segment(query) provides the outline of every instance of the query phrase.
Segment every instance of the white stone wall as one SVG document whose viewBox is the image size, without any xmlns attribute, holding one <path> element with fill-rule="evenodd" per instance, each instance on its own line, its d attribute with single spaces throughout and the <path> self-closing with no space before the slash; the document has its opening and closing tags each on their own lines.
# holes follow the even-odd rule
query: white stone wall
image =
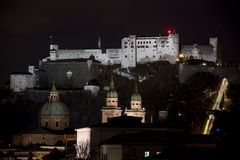
<svg viewBox="0 0 240 160">
<path fill-rule="evenodd" d="M 35 66 L 30 65 L 29 67 L 28 65 L 28 72 L 32 74 L 35 74 Z"/>
<path fill-rule="evenodd" d="M 57 45 L 50 45 L 50 60 L 67 59 L 72 59 L 89 58 L 92 54 L 96 60 L 100 61 L 102 64 L 106 65 L 121 64 L 121 68 L 136 67 L 136 63 L 144 63 L 154 61 L 158 61 L 163 60 L 168 61 L 173 64 L 175 63 L 178 57 L 179 51 L 179 34 L 171 34 L 167 36 L 145 37 L 139 37 L 132 35 L 123 38 L 121 42 L 121 48 L 115 49 L 106 49 L 106 53 L 103 53 L 101 49 L 91 49 L 69 50 L 59 50 Z M 217 58 L 217 38 L 209 38 L 209 44 L 213 46 L 213 54 L 207 54 L 199 55 L 197 50 L 190 51 L 195 58 L 216 62 Z"/>
<path fill-rule="evenodd" d="M 10 89 L 14 92 L 20 92 L 24 91 L 27 88 L 34 88 L 35 86 L 35 75 L 33 74 L 11 74 L 10 77 Z"/>
<path fill-rule="evenodd" d="M 131 36 L 122 39 L 122 51 L 120 59 L 121 59 L 121 68 L 136 67 L 136 36 L 134 35 L 129 35 Z"/>
<path fill-rule="evenodd" d="M 213 46 L 213 53 L 210 59 L 211 61 L 216 62 L 217 62 L 217 57 L 218 59 L 217 55 L 218 49 L 217 51 L 218 45 L 218 38 L 215 37 L 211 38 L 213 37 L 209 38 L 209 44 Z"/>
<path fill-rule="evenodd" d="M 57 51 L 57 55 L 59 60 L 64 59 L 75 59 L 86 58 L 84 59 L 90 58 L 91 54 L 92 55 L 96 58 L 94 59 L 100 59 L 102 52 L 102 50 L 98 49 L 81 49 L 77 50 L 59 50 Z"/>
<path fill-rule="evenodd" d="M 122 68 L 135 67 L 137 63 L 145 63 L 151 61 L 167 60 L 171 63 L 175 63 L 179 52 L 179 39 L 178 34 L 172 34 L 168 36 L 148 37 L 137 37 L 136 35 L 132 35 L 123 38 L 121 44 L 121 48 L 115 49 L 106 49 L 106 53 L 103 53 L 101 49 L 90 49 L 68 50 L 60 50 L 55 46 L 49 46 L 53 49 L 50 52 L 50 60 L 73 59 L 88 58 L 92 55 L 103 64 L 107 65 L 120 64 Z"/>
</svg>

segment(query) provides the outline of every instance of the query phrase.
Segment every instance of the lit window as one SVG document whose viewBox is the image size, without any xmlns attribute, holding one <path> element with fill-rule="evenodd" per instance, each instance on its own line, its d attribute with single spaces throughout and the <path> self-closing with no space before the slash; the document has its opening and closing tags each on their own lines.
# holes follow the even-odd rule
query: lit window
<svg viewBox="0 0 240 160">
<path fill-rule="evenodd" d="M 144 153 L 144 157 L 149 157 L 150 153 L 149 151 L 145 151 Z"/>
</svg>

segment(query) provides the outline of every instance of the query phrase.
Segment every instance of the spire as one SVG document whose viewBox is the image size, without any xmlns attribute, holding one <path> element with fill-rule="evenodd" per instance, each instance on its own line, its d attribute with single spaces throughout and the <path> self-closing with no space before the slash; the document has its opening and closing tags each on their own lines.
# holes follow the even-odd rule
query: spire
<svg viewBox="0 0 240 160">
<path fill-rule="evenodd" d="M 55 86 L 55 82 L 53 82 L 51 92 L 50 90 L 49 101 L 59 101 L 59 98 L 58 91 L 57 91 Z"/>
<path fill-rule="evenodd" d="M 99 35 L 98 42 L 98 49 L 101 49 L 101 39 Z"/>
<path fill-rule="evenodd" d="M 135 82 L 135 84 L 134 88 L 133 93 L 138 93 L 139 92 L 138 89 L 137 82 Z"/>
<path fill-rule="evenodd" d="M 141 101 L 142 99 L 138 89 L 137 82 L 136 80 L 133 92 L 131 97 L 131 101 Z"/>
<path fill-rule="evenodd" d="M 52 87 L 51 91 L 52 91 L 56 92 L 57 91 L 55 86 L 55 82 L 53 80 Z"/>
<path fill-rule="evenodd" d="M 113 90 L 114 90 L 115 86 L 114 87 L 113 75 L 112 73 L 111 78 L 110 89 Z"/>
</svg>

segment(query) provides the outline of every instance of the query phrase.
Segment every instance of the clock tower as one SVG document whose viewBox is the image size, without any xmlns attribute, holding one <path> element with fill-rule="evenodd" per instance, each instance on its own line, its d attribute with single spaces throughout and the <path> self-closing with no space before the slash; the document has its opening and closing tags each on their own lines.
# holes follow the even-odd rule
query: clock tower
<svg viewBox="0 0 240 160">
<path fill-rule="evenodd" d="M 117 117 L 122 115 L 122 111 L 121 107 L 118 106 L 118 94 L 114 87 L 113 75 L 111 78 L 110 90 L 107 93 L 106 102 L 106 106 L 102 107 L 101 111 L 102 115 L 102 123 L 104 123 L 108 122 L 108 118 Z"/>
<path fill-rule="evenodd" d="M 145 123 L 145 115 L 146 113 L 144 108 L 142 108 L 142 98 L 138 91 L 137 83 L 135 83 L 135 87 L 133 93 L 131 97 L 131 104 L 130 108 L 126 108 L 125 113 L 127 116 L 140 117 L 142 118 L 142 123 Z"/>
</svg>

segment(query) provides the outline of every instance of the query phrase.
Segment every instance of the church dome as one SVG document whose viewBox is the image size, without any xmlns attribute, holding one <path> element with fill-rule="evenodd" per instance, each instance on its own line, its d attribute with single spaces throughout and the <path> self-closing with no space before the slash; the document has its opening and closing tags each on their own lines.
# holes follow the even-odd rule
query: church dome
<svg viewBox="0 0 240 160">
<path fill-rule="evenodd" d="M 59 100 L 59 97 L 58 92 L 55 87 L 54 83 L 53 82 L 53 86 L 49 96 L 49 101 L 44 104 L 40 112 L 40 116 L 69 116 L 69 109 L 64 103 Z"/>
<path fill-rule="evenodd" d="M 107 98 L 118 98 L 118 94 L 116 90 L 115 89 L 114 85 L 113 76 L 111 78 L 110 90 L 107 92 Z"/>
<path fill-rule="evenodd" d="M 142 99 L 142 98 L 139 92 L 138 91 L 137 83 L 135 83 L 135 85 L 133 93 L 131 97 L 131 101 L 141 101 Z"/>
<path fill-rule="evenodd" d="M 111 88 L 111 90 L 107 92 L 107 98 L 118 98 L 118 94 L 116 90 L 112 90 Z"/>
<path fill-rule="evenodd" d="M 62 102 L 58 101 L 49 101 L 45 103 L 42 108 L 40 114 L 42 116 L 69 116 L 69 110 L 67 106 Z"/>
<path fill-rule="evenodd" d="M 141 95 L 138 93 L 133 93 L 131 97 L 131 101 L 141 101 L 142 99 Z"/>
</svg>

